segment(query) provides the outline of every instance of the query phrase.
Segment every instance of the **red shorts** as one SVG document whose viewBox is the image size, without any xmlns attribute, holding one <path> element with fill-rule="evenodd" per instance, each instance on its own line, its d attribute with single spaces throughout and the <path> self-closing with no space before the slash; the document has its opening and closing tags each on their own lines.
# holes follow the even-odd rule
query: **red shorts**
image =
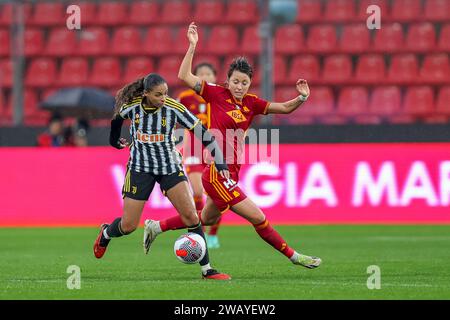
<svg viewBox="0 0 450 320">
<path fill-rule="evenodd" d="M 203 172 L 202 179 L 203 186 L 208 196 L 210 196 L 213 201 L 218 208 L 222 213 L 224 212 L 234 205 L 246 199 L 247 197 L 243 191 L 239 188 L 238 183 L 238 172 L 234 171 L 230 171 L 230 179 L 226 179 L 220 176 L 214 165 L 207 165 Z"/>
</svg>

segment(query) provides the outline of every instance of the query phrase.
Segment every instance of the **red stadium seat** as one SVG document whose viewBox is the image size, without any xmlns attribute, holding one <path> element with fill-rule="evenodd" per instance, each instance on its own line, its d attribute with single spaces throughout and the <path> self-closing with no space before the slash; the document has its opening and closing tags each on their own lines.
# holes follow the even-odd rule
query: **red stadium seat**
<svg viewBox="0 0 450 320">
<path fill-rule="evenodd" d="M 435 115 L 428 116 L 424 118 L 423 122 L 427 124 L 447 124 L 449 121 L 449 116 L 437 114 Z"/>
<path fill-rule="evenodd" d="M 440 114 L 450 115 L 450 86 L 446 86 L 441 88 L 438 94 L 438 96 L 436 106 L 436 112 Z"/>
<path fill-rule="evenodd" d="M 334 112 L 334 96 L 331 87 L 311 87 L 311 94 L 305 106 L 301 108 L 302 109 L 298 112 L 306 115 L 319 116 L 333 114 Z M 295 95 L 295 91 L 291 94 Z M 292 91 L 292 86 L 290 86 L 290 87 Z"/>
<path fill-rule="evenodd" d="M 392 2 L 391 15 L 392 20 L 397 21 L 413 21 L 418 19 L 423 11 L 421 7 L 421 0 L 396 0 Z"/>
<path fill-rule="evenodd" d="M 109 48 L 109 36 L 107 31 L 105 28 L 95 27 L 80 30 L 81 31 L 79 44 L 79 48 L 77 54 L 84 56 L 99 56 L 108 52 Z"/>
<path fill-rule="evenodd" d="M 308 82 L 312 82 L 316 81 L 320 79 L 320 64 L 317 56 L 313 55 L 302 55 L 294 57 L 288 72 L 288 79 L 289 83 L 296 83 L 297 79 L 303 78 L 307 80 Z"/>
<path fill-rule="evenodd" d="M 95 60 L 89 77 L 89 81 L 90 85 L 96 86 L 107 87 L 111 87 L 123 84 L 125 84 L 122 78 L 122 75 L 119 60 L 114 58 L 99 58 Z"/>
<path fill-rule="evenodd" d="M 0 60 L 0 87 L 2 87 L 11 88 L 13 84 L 13 64 L 12 60 L 8 59 L 4 59 L 6 60 Z"/>
<path fill-rule="evenodd" d="M 134 81 L 150 73 L 155 72 L 154 64 L 152 59 L 144 57 L 138 57 L 136 58 L 132 58 L 127 61 L 127 65 L 125 69 L 124 82 L 129 83 Z"/>
<path fill-rule="evenodd" d="M 404 101 L 403 110 L 406 114 L 409 114 L 415 116 L 423 116 L 432 114 L 434 111 L 434 104 L 433 89 L 428 86 L 422 86 L 418 87 L 409 87 L 407 90 Z"/>
<path fill-rule="evenodd" d="M 130 17 L 128 13 L 128 7 L 126 3 L 116 2 L 100 2 L 99 4 L 98 11 L 97 24 L 104 26 L 115 26 L 125 24 L 127 24 Z"/>
<path fill-rule="evenodd" d="M 304 23 L 305 22 L 316 22 L 321 20 L 322 18 L 322 5 L 321 1 L 313 0 L 300 0 L 302 1 L 298 1 L 298 10 L 296 22 Z"/>
<path fill-rule="evenodd" d="M 287 70 L 286 59 L 282 56 L 276 55 L 273 64 L 273 81 L 275 85 L 286 84 L 290 83 L 287 80 Z M 260 71 L 261 68 L 256 69 Z M 294 86 L 295 82 L 291 84 Z"/>
<path fill-rule="evenodd" d="M 370 34 L 368 29 L 366 25 L 358 24 L 356 25 L 345 25 L 343 29 L 342 36 L 340 42 L 340 47 L 341 51 L 348 53 L 358 53 L 370 50 L 369 49 L 370 43 Z"/>
<path fill-rule="evenodd" d="M 416 52 L 425 52 L 434 51 L 436 44 L 436 39 L 435 28 L 433 24 L 428 22 L 423 23 L 415 24 L 410 26 L 409 31 L 407 36 L 406 45 L 407 49 Z"/>
<path fill-rule="evenodd" d="M 393 114 L 397 114 L 401 112 L 401 95 L 400 88 L 395 86 L 388 86 L 386 87 L 377 87 L 373 90 L 371 99 L 369 105 L 369 113 L 378 115 L 383 116 L 388 116 Z"/>
<path fill-rule="evenodd" d="M 64 27 L 62 28 L 53 29 L 50 33 L 45 50 L 45 55 L 50 56 L 65 56 L 73 54 L 75 52 L 76 42 L 76 33 Z"/>
<path fill-rule="evenodd" d="M 401 54 L 392 56 L 390 69 L 389 69 L 387 78 L 389 82 L 396 83 L 412 83 L 420 81 L 418 77 L 419 73 L 419 69 L 418 65 L 417 56 L 413 54 Z"/>
<path fill-rule="evenodd" d="M 186 24 L 191 22 L 191 6 L 190 2 L 182 0 L 171 0 L 167 1 L 164 1 L 162 5 L 162 13 L 159 19 L 159 23 L 178 24 Z"/>
<path fill-rule="evenodd" d="M 275 36 L 274 44 L 275 52 L 279 53 L 290 54 L 296 54 L 304 50 L 304 35 L 303 30 L 301 26 L 297 24 L 293 24 L 291 25 L 287 25 L 277 28 Z"/>
<path fill-rule="evenodd" d="M 252 26 L 244 29 L 244 31 L 241 42 L 239 46 L 243 54 L 259 55 L 261 51 L 261 48 L 262 44 L 258 26 Z"/>
<path fill-rule="evenodd" d="M 25 82 L 26 86 L 33 87 L 47 87 L 53 85 L 56 78 L 56 63 L 54 59 L 46 58 L 36 58 L 38 59 L 32 60 L 25 74 Z"/>
<path fill-rule="evenodd" d="M 234 27 L 230 26 L 213 26 L 211 31 L 206 47 L 207 52 L 220 55 L 226 55 L 238 52 L 238 35 L 237 31 Z"/>
<path fill-rule="evenodd" d="M 382 20 L 388 20 L 390 15 L 388 8 L 387 0 L 360 0 L 358 12 L 357 16 L 359 21 L 360 20 L 367 20 L 367 18 L 373 13 L 367 13 L 367 10 L 369 6 L 373 5 L 377 5 L 381 10 L 381 14 Z"/>
<path fill-rule="evenodd" d="M 4 29 L 0 29 L 0 56 L 9 56 L 10 54 L 10 36 L 8 30 Z"/>
<path fill-rule="evenodd" d="M 255 1 L 243 0 L 232 0 L 228 1 L 228 8 L 225 17 L 225 22 L 232 24 L 245 24 L 250 25 L 256 23 L 258 20 L 259 15 L 257 5 Z"/>
<path fill-rule="evenodd" d="M 25 30 L 24 37 L 24 52 L 26 56 L 34 56 L 39 55 L 43 52 L 44 46 L 44 38 L 43 31 L 39 29 L 35 28 L 37 29 L 29 29 Z"/>
<path fill-rule="evenodd" d="M 425 82 L 440 83 L 450 83 L 450 68 L 448 54 L 444 53 L 440 54 L 433 54 L 425 56 L 424 60 L 423 65 L 420 71 L 420 80 Z"/>
<path fill-rule="evenodd" d="M 395 52 L 403 50 L 404 46 L 404 35 L 402 25 L 399 23 L 395 23 L 389 24 L 384 25 L 380 30 L 375 30 L 374 47 L 374 51 L 385 52 Z"/>
<path fill-rule="evenodd" d="M 214 0 L 209 0 L 205 1 L 197 1 L 194 11 L 193 20 L 194 21 L 199 24 L 202 25 L 216 24 L 217 22 L 222 20 L 224 16 L 224 7 L 223 2 Z"/>
<path fill-rule="evenodd" d="M 336 83 L 342 83 L 347 81 L 351 78 L 352 74 L 352 62 L 349 56 L 345 55 L 330 55 L 325 58 L 322 76 L 322 79 L 327 82 Z"/>
<path fill-rule="evenodd" d="M 279 114 L 281 115 L 272 115 L 272 124 L 311 124 L 315 122 L 313 116 L 305 113 L 302 108 L 287 115 Z M 291 100 L 298 96 L 298 93 L 294 86 L 289 86 L 287 87 L 277 87 L 274 93 L 275 95 L 273 101 L 279 102 L 283 102 Z"/>
<path fill-rule="evenodd" d="M 80 7 L 81 17 L 81 25 L 84 26 L 90 26 L 94 24 L 96 24 L 97 18 L 97 7 L 96 3 L 92 3 L 91 1 L 84 1 L 80 2 L 76 1 L 74 1 L 71 3 L 77 5 Z"/>
<path fill-rule="evenodd" d="M 63 86 L 80 86 L 85 85 L 88 80 L 88 74 L 89 70 L 88 61 L 83 58 L 69 58 L 63 60 L 60 71 L 58 77 L 58 85 Z"/>
<path fill-rule="evenodd" d="M 327 1 L 325 8 L 325 18 L 327 21 L 340 22 L 344 22 L 349 21 L 355 18 L 356 14 L 355 5 L 355 0 L 334 0 L 332 1 Z"/>
<path fill-rule="evenodd" d="M 116 28 L 112 39 L 112 46 L 111 50 L 112 54 L 125 56 L 134 55 L 140 54 L 139 49 L 137 49 L 141 47 L 142 42 L 140 38 L 140 34 L 138 29 L 134 27 L 119 27 L 121 28 Z"/>
<path fill-rule="evenodd" d="M 0 90 L 0 118 L 2 115 L 5 108 L 6 110 L 6 100 L 3 90 Z"/>
<path fill-rule="evenodd" d="M 157 27 L 149 29 L 142 44 L 142 49 L 144 53 L 150 55 L 155 56 L 164 55 L 171 52 L 175 45 L 172 34 L 171 28 L 167 27 Z M 159 45 L 155 45 L 156 42 Z M 184 49 L 187 50 L 187 47 Z"/>
<path fill-rule="evenodd" d="M 337 108 L 338 113 L 340 114 L 349 116 L 354 115 L 360 115 L 368 113 L 368 93 L 365 87 L 360 86 L 358 87 L 346 87 L 341 90 L 338 101 Z"/>
<path fill-rule="evenodd" d="M 450 50 L 450 24 L 447 24 L 443 26 L 441 30 L 440 35 L 438 46 L 439 51 L 440 50 L 449 52 Z"/>
<path fill-rule="evenodd" d="M 14 15 L 13 14 L 13 8 L 12 4 L 8 3 L 7 3 L 0 6 L 0 27 L 3 26 L 9 26 L 12 24 Z M 26 4 L 22 4 L 22 6 L 24 14 L 24 20 L 27 25 L 31 20 L 32 8 L 32 4 L 28 3 Z"/>
<path fill-rule="evenodd" d="M 159 6 L 158 2 L 154 1 L 132 1 L 130 9 L 130 16 L 133 19 L 128 20 L 127 24 L 134 25 L 143 25 L 156 24 L 159 19 Z"/>
<path fill-rule="evenodd" d="M 427 21 L 445 21 L 450 19 L 450 1 L 446 0 L 428 0 L 426 1 L 425 2 L 425 10 L 424 8 L 425 13 L 424 16 Z"/>
<path fill-rule="evenodd" d="M 182 56 L 168 56 L 166 57 L 162 57 L 157 67 L 157 72 L 167 81 L 169 88 L 179 86 L 185 84 L 180 80 L 178 78 L 178 71 L 183 58 Z"/>
<path fill-rule="evenodd" d="M 65 26 L 67 17 L 66 14 L 66 7 L 64 7 L 63 3 L 53 2 L 46 2 L 42 3 L 36 2 L 34 9 L 34 13 L 31 19 L 31 24 L 41 27 L 42 26 L 52 26 L 61 25 Z"/>
<path fill-rule="evenodd" d="M 385 64 L 384 59 L 384 55 L 370 54 L 360 56 L 356 68 L 355 78 L 358 82 L 363 83 L 372 83 L 376 84 L 385 80 L 386 72 Z"/>
<path fill-rule="evenodd" d="M 331 25 L 315 25 L 310 28 L 308 37 L 307 42 L 307 47 L 309 51 L 321 53 L 325 53 L 335 51 L 337 46 L 337 41 L 335 27 Z"/>
</svg>

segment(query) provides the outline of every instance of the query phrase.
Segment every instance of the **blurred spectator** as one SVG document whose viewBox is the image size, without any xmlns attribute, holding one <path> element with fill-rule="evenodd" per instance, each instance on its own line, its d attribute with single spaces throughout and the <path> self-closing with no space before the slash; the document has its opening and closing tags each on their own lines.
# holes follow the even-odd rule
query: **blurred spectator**
<svg viewBox="0 0 450 320">
<path fill-rule="evenodd" d="M 89 124 L 88 120 L 84 119 L 78 119 L 76 124 L 73 129 L 73 145 L 79 147 L 84 147 L 88 146 L 87 134 L 90 127 Z"/>
<path fill-rule="evenodd" d="M 49 121 L 48 129 L 37 137 L 37 146 L 44 147 L 59 147 L 65 145 L 65 137 L 64 130 L 63 119 L 59 113 L 53 113 Z"/>
</svg>

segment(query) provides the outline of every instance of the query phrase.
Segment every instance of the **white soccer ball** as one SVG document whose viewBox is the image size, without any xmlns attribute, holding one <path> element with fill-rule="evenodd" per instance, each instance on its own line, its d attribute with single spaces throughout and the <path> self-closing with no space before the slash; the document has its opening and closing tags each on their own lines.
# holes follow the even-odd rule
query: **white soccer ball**
<svg viewBox="0 0 450 320">
<path fill-rule="evenodd" d="M 174 252 L 176 256 L 180 261 L 184 263 L 191 264 L 197 263 L 202 260 L 205 255 L 206 251 L 206 244 L 203 238 L 199 235 L 195 233 L 189 232 L 181 236 L 175 241 L 174 248 Z"/>
</svg>

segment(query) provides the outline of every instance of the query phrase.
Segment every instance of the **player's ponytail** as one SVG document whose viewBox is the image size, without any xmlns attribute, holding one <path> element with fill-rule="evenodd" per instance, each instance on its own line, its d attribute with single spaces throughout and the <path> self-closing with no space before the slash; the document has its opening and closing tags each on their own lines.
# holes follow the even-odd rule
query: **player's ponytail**
<svg viewBox="0 0 450 320">
<path fill-rule="evenodd" d="M 146 78 L 140 78 L 134 82 L 126 85 L 117 92 L 115 99 L 115 108 L 114 113 L 117 114 L 120 108 L 123 104 L 131 103 L 133 99 L 137 97 L 142 96 L 144 92 L 144 79 Z"/>
<path fill-rule="evenodd" d="M 248 75 L 249 78 L 252 79 L 253 73 L 253 69 L 252 67 L 246 58 L 241 56 L 242 57 L 238 57 L 233 60 L 229 67 L 228 74 L 227 72 L 228 79 L 230 78 L 234 71 L 238 71 Z"/>
</svg>

